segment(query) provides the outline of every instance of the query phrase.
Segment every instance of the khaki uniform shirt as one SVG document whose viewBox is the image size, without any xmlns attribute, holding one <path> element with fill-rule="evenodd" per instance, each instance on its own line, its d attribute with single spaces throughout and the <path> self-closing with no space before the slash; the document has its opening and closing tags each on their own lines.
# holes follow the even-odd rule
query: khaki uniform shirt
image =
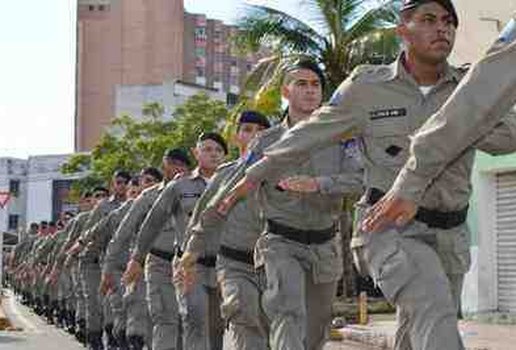
<svg viewBox="0 0 516 350">
<path fill-rule="evenodd" d="M 191 174 L 168 183 L 153 205 L 140 229 L 133 254 L 132 258 L 143 263 L 145 257 L 152 247 L 169 252 L 173 252 L 175 246 L 182 246 L 188 218 L 192 216 L 195 204 L 205 190 L 207 183 L 205 179 L 201 176 L 199 170 L 195 169 Z"/>
<path fill-rule="evenodd" d="M 306 159 L 317 148 L 323 148 L 345 138 L 358 135 L 362 140 L 365 171 L 365 185 L 387 191 L 409 155 L 410 137 L 430 116 L 438 110 L 456 88 L 465 71 L 448 66 L 438 83 L 424 96 L 414 79 L 405 69 L 401 58 L 390 65 L 368 66 L 360 66 L 340 86 L 328 105 L 319 109 L 306 121 L 300 123 L 285 133 L 281 139 L 265 151 L 265 157 L 248 170 L 248 177 L 257 180 L 273 177 L 275 170 Z M 462 152 L 428 188 L 421 201 L 421 205 L 429 209 L 444 211 L 453 211 L 462 209 L 467 205 L 471 191 L 471 185 L 469 180 L 474 158 L 474 148 L 468 148 Z M 516 118 L 511 115 L 498 124 L 494 131 L 477 142 L 475 147 L 493 154 L 512 152 L 516 149 Z M 427 149 L 426 153 L 432 153 L 433 149 Z"/>
<path fill-rule="evenodd" d="M 502 33 L 501 37 L 489 50 L 485 56 L 472 67 L 471 71 L 463 81 L 460 88 L 437 113 L 433 115 L 413 137 L 410 157 L 394 185 L 394 191 L 400 196 L 420 202 L 423 193 L 432 180 L 440 175 L 443 169 L 466 149 L 476 142 L 481 137 L 492 130 L 502 117 L 516 102 L 516 20 L 513 20 Z"/>
<path fill-rule="evenodd" d="M 104 259 L 103 271 L 106 273 L 113 273 L 124 268 L 128 259 L 131 246 L 146 216 L 163 188 L 165 183 L 163 182 L 145 190 L 137 197 L 130 209 L 123 219 L 108 245 Z"/>
</svg>

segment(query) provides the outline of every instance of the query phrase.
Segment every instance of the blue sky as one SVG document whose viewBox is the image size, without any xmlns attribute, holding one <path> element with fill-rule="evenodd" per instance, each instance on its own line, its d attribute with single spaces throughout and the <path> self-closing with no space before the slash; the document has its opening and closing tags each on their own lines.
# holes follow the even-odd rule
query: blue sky
<svg viewBox="0 0 516 350">
<path fill-rule="evenodd" d="M 15 1 L 3 1 L 0 13 L 0 157 L 8 156 L 25 158 L 29 155 L 73 153 L 73 134 L 75 67 L 75 26 L 76 0 L 17 0 Z M 210 17 L 233 23 L 242 13 L 242 0 L 185 0 L 185 7 L 188 12 L 205 13 Z M 249 2 L 266 4 L 293 14 L 303 16 L 299 4 L 302 0 L 253 0 Z"/>
</svg>

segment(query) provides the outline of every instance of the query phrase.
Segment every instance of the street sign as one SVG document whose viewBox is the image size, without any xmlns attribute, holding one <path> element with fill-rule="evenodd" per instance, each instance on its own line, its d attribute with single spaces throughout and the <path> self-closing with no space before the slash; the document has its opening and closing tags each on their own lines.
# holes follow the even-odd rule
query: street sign
<svg viewBox="0 0 516 350">
<path fill-rule="evenodd" d="M 11 196 L 10 192 L 4 191 L 0 191 L 0 208 L 2 208 L 2 210 L 9 201 Z"/>
</svg>

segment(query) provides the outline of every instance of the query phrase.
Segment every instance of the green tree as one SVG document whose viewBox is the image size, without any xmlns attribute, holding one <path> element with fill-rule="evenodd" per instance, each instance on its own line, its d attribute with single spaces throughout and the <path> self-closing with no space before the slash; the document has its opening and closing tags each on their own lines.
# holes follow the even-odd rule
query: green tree
<svg viewBox="0 0 516 350">
<path fill-rule="evenodd" d="M 246 106 L 250 106 L 269 114 L 274 110 L 278 110 L 281 102 L 278 89 L 284 67 L 301 56 L 308 55 L 317 61 L 325 70 L 329 83 L 325 92 L 328 97 L 356 66 L 365 63 L 387 63 L 393 61 L 399 50 L 399 43 L 394 32 L 394 25 L 397 19 L 396 8 L 399 1 L 393 0 L 304 0 L 302 2 L 314 24 L 309 24 L 284 12 L 266 6 L 256 5 L 249 5 L 247 13 L 239 23 L 240 33 L 234 38 L 236 47 L 245 52 L 256 52 L 265 47 L 271 49 L 271 54 L 260 61 L 248 78 L 244 87 L 244 95 L 254 97 L 246 100 Z"/>
<path fill-rule="evenodd" d="M 221 130 L 227 117 L 228 112 L 224 102 L 212 100 L 205 94 L 198 94 L 191 97 L 174 111 L 172 118 L 164 118 L 164 107 L 157 103 L 145 104 L 142 109 L 143 118 L 136 119 L 128 115 L 123 115 L 114 119 L 111 126 L 102 136 L 100 140 L 90 153 L 74 155 L 62 168 L 62 172 L 67 174 L 85 170 L 89 170 L 89 175 L 75 184 L 73 189 L 75 194 L 95 184 L 108 183 L 113 172 L 117 169 L 125 169 L 134 173 L 146 166 L 159 166 L 164 152 L 168 148 L 181 147 L 188 150 L 194 146 L 199 135 L 202 131 Z"/>
</svg>

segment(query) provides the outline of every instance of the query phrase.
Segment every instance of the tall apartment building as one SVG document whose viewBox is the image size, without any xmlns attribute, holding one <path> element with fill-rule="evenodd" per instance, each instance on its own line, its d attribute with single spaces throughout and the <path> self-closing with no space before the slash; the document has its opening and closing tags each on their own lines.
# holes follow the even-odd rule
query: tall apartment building
<svg viewBox="0 0 516 350">
<path fill-rule="evenodd" d="M 157 85 L 176 80 L 217 89 L 227 93 L 230 100 L 234 98 L 245 75 L 256 61 L 256 57 L 238 58 L 230 46 L 229 38 L 237 29 L 216 20 L 207 19 L 205 15 L 197 15 L 185 13 L 183 0 L 78 0 L 77 41 L 77 68 L 75 146 L 76 151 L 89 151 L 99 139 L 101 134 L 115 115 L 116 93 L 122 87 L 130 85 L 134 86 Z"/>
</svg>

